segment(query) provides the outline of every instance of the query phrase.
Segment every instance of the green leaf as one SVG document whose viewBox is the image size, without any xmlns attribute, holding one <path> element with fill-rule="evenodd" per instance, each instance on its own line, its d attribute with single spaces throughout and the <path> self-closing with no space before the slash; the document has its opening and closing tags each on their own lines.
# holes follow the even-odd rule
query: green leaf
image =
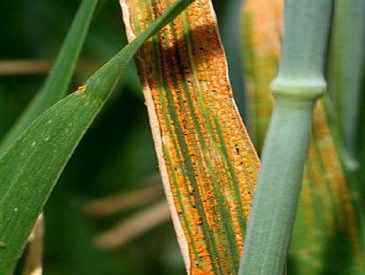
<svg viewBox="0 0 365 275">
<path fill-rule="evenodd" d="M 7 134 L 2 141 L 0 148 L 0 153 L 7 149 L 14 140 L 18 138 L 21 133 L 43 112 L 52 105 L 65 96 L 73 74 L 75 66 L 87 33 L 98 0 L 83 0 L 62 46 L 53 68 L 42 88 Z"/>
<path fill-rule="evenodd" d="M 362 101 L 361 94 L 363 91 L 363 78 L 365 66 L 365 61 L 363 53 L 365 44 L 365 2 L 361 0 L 352 1 L 340 0 L 335 2 L 335 7 L 333 15 L 333 30 L 330 42 L 330 50 L 328 71 L 329 83 L 329 89 L 334 105 L 336 112 L 336 117 L 343 141 L 345 142 L 347 157 L 346 164 L 350 170 L 354 170 L 358 169 L 357 150 L 358 142 L 356 138 Z"/>
<path fill-rule="evenodd" d="M 194 0 L 179 0 L 165 13 L 160 17 L 142 34 L 122 50 L 112 59 L 100 69 L 85 83 L 85 87 L 68 96 L 51 107 L 35 120 L 32 124 L 0 157 L 0 194 L 2 194 L 0 201 L 0 264 L 0 269 L 3 274 L 11 273 L 31 231 L 33 225 L 44 205 L 63 169 L 83 135 L 108 98 L 122 71 L 145 40 L 149 38 L 186 8 Z"/>
</svg>

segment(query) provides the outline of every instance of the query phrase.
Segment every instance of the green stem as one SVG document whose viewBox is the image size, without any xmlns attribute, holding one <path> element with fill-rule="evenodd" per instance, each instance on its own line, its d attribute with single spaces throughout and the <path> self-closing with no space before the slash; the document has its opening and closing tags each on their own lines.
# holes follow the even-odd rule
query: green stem
<svg viewBox="0 0 365 275">
<path fill-rule="evenodd" d="M 262 166 L 259 176 L 252 210 L 245 243 L 243 257 L 240 268 L 239 274 L 284 274 L 286 259 L 292 231 L 302 180 L 303 169 L 308 149 L 309 136 L 312 118 L 312 110 L 316 99 L 323 94 L 326 88 L 326 83 L 323 77 L 324 65 L 332 5 L 332 0 L 306 0 L 302 1 L 286 0 L 285 36 L 283 42 L 283 51 L 278 75 L 272 84 L 272 88 L 275 99 L 275 106 L 263 151 Z"/>
</svg>

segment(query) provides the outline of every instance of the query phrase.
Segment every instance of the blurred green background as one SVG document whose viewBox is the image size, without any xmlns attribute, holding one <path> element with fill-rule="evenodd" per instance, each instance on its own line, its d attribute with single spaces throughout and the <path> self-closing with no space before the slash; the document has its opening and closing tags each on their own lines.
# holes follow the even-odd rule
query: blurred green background
<svg viewBox="0 0 365 275">
<path fill-rule="evenodd" d="M 110 251 L 99 249 L 92 244 L 92 239 L 99 234 L 122 220 L 132 216 L 139 208 L 126 211 L 100 219 L 93 218 L 83 213 L 82 209 L 91 200 L 122 192 L 128 192 L 146 186 L 145 181 L 159 173 L 148 121 L 147 113 L 135 67 L 132 63 L 126 72 L 109 102 L 86 135 L 67 166 L 45 209 L 44 274 L 185 274 L 184 268 L 171 222 L 161 225 L 121 247 Z M 54 59 L 80 2 L 71 0 L 57 1 L 47 0 L 2 1 L 0 5 L 0 62 L 11 60 L 50 60 Z M 84 64 L 92 64 L 91 69 L 82 65 L 77 71 L 69 90 L 73 91 L 96 69 L 95 64 L 103 64 L 126 44 L 121 12 L 118 1 L 114 0 L 101 0 L 88 35 L 80 60 Z M 46 77 L 45 73 L 24 73 L 7 74 L 0 72 L 0 136 L 3 136 L 39 88 Z M 225 45 L 230 66 L 232 84 L 236 93 L 238 106 L 243 110 L 243 86 L 241 64 L 239 55 L 239 8 L 241 1 L 218 1 L 213 2 L 217 12 L 222 38 Z M 1 62 L 0 70 L 6 66 Z"/>
</svg>

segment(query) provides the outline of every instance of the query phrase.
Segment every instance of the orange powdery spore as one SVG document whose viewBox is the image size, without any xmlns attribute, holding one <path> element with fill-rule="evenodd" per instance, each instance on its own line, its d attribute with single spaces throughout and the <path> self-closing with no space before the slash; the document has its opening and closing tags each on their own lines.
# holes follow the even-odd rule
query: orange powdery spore
<svg viewBox="0 0 365 275">
<path fill-rule="evenodd" d="M 159 35 L 147 42 L 137 55 L 138 68 L 142 79 L 154 137 L 159 159 L 159 163 L 164 181 L 166 192 L 172 206 L 172 215 L 178 217 L 174 222 L 177 229 L 181 228 L 188 251 L 186 262 L 191 274 L 234 274 L 237 270 L 245 230 L 245 226 L 251 206 L 256 174 L 259 165 L 259 161 L 236 108 L 227 76 L 227 67 L 224 54 L 218 37 L 215 19 L 210 1 L 206 0 L 197 1 L 170 24 L 160 31 Z M 129 17 L 126 21 L 127 26 L 131 31 L 129 38 L 136 36 L 143 30 L 173 2 L 165 0 L 149 1 L 125 0 Z"/>
<path fill-rule="evenodd" d="M 87 86 L 85 85 L 81 85 L 83 86 L 79 86 L 75 92 L 75 95 L 79 95 L 83 93 L 87 88 Z"/>
</svg>

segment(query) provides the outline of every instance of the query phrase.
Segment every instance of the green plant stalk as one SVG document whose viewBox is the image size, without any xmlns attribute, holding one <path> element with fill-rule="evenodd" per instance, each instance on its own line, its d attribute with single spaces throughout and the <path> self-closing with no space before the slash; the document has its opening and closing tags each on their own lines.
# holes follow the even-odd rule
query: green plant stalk
<svg viewBox="0 0 365 275">
<path fill-rule="evenodd" d="M 3 139 L 0 146 L 0 152 L 3 152 L 39 115 L 56 102 L 66 95 L 77 61 L 94 13 L 98 0 L 83 0 L 74 19 L 61 48 L 54 65 L 42 88 L 41 89 L 18 119 L 16 122 Z"/>
<path fill-rule="evenodd" d="M 112 59 L 94 74 L 85 84 L 87 90 L 79 90 L 59 101 L 36 119 L 7 150 L 0 155 L 0 265 L 1 274 L 11 274 L 37 218 L 45 204 L 56 182 L 78 143 L 110 95 L 120 76 L 122 71 L 142 44 L 164 26 L 195 0 L 179 0 L 165 13 L 160 16 L 149 28 L 123 49 Z"/>
<path fill-rule="evenodd" d="M 361 0 L 348 1 L 344 0 L 338 0 L 335 7 L 334 20 L 335 29 L 331 46 L 333 46 L 331 53 L 332 63 L 329 68 L 329 77 L 333 79 L 334 86 L 329 86 L 332 98 L 334 99 L 337 117 L 348 155 L 347 167 L 352 170 L 358 167 L 356 154 L 357 146 L 356 138 L 359 119 L 359 104 L 361 101 L 361 94 L 363 86 L 363 74 L 365 66 L 364 50 L 365 42 L 365 1 Z"/>
<path fill-rule="evenodd" d="M 324 93 L 326 85 L 323 75 L 332 4 L 332 0 L 308 0 L 302 1 L 288 0 L 286 4 L 286 11 L 282 58 L 280 61 L 279 74 L 272 84 L 272 88 L 275 99 L 275 107 L 263 150 L 262 167 L 259 176 L 247 233 L 245 241 L 245 247 L 240 267 L 239 274 L 283 274 L 285 270 L 286 259 L 292 231 L 302 180 L 303 168 L 308 149 L 309 135 L 312 118 L 312 110 L 316 99 Z"/>
</svg>

